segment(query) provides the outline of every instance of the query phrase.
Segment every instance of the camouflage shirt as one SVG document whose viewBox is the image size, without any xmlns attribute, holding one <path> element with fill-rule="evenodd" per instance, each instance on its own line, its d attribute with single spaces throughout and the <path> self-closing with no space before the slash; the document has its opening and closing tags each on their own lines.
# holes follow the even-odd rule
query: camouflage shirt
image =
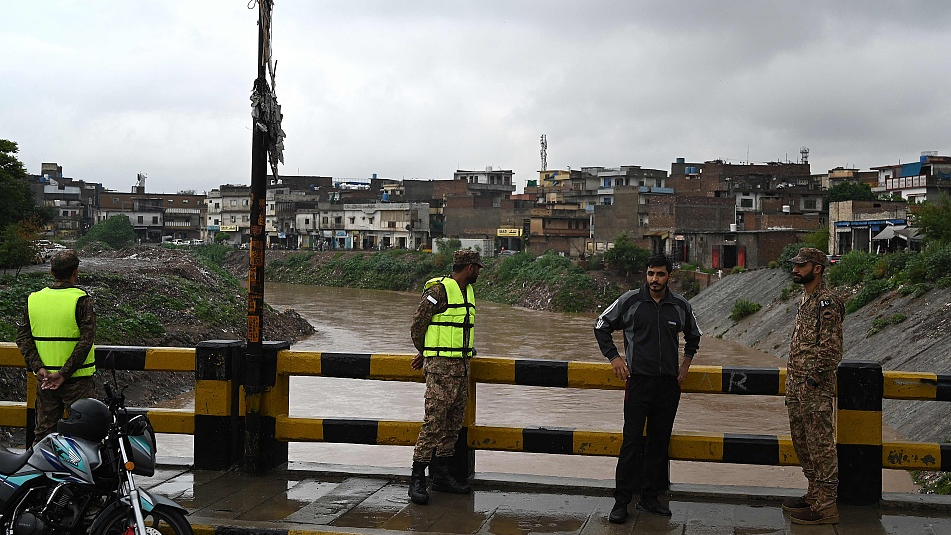
<svg viewBox="0 0 951 535">
<path fill-rule="evenodd" d="M 422 353 L 425 346 L 425 334 L 434 315 L 445 312 L 449 305 L 447 292 L 443 284 L 434 284 L 423 292 L 421 301 L 413 318 L 411 329 L 411 335 L 413 343 L 419 353 Z M 463 358 L 429 357 L 424 360 L 423 372 L 441 375 L 462 376 L 468 375 L 468 359 Z"/>
<path fill-rule="evenodd" d="M 791 342 L 790 351 L 787 367 L 786 394 L 795 396 L 800 390 L 807 377 L 811 377 L 822 391 L 832 393 L 835 388 L 835 373 L 843 353 L 843 335 L 842 324 L 845 313 L 843 301 L 821 281 L 811 294 L 804 294 L 800 303 Z"/>
<path fill-rule="evenodd" d="M 96 318 L 92 298 L 88 295 L 78 299 L 76 306 L 76 321 L 80 331 L 80 340 L 76 345 L 71 355 L 59 371 L 67 380 L 84 363 L 90 349 L 93 345 L 96 333 Z M 17 323 L 16 343 L 25 361 L 28 370 L 35 373 L 44 366 L 33 339 L 30 323 L 28 307 L 25 307 L 21 321 Z M 50 287 L 56 289 L 74 287 L 69 282 L 58 281 L 53 283 Z"/>
</svg>

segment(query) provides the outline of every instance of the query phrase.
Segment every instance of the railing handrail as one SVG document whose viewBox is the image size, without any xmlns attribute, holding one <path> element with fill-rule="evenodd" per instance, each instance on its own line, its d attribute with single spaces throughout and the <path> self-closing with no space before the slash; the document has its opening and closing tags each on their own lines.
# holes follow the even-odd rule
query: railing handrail
<svg viewBox="0 0 951 535">
<path fill-rule="evenodd" d="M 196 372 L 195 410 L 155 409 L 134 409 L 149 415 L 156 432 L 196 434 L 196 466 L 199 455 L 200 420 L 235 432 L 237 419 L 258 415 L 272 422 L 271 440 L 283 441 L 286 461 L 286 441 L 314 441 L 414 445 L 421 422 L 334 418 L 314 419 L 288 417 L 290 376 L 313 376 L 394 381 L 423 382 L 423 373 L 409 366 L 414 354 L 380 354 L 296 351 L 283 342 L 269 342 L 271 360 L 262 375 L 270 381 L 259 402 L 246 402 L 241 389 L 243 341 L 208 341 L 194 349 L 170 347 L 97 346 L 97 367 L 132 370 Z M 563 428 L 517 428 L 475 425 L 475 385 L 479 383 L 566 388 L 620 390 L 625 388 L 608 363 L 491 357 L 476 357 L 471 360 L 470 387 L 472 394 L 461 439 L 469 449 L 616 456 L 622 439 L 619 432 Z M 951 375 L 920 372 L 883 371 L 878 364 L 845 361 L 839 372 L 847 368 L 847 375 L 870 372 L 874 385 L 863 384 L 858 396 L 839 397 L 838 441 L 840 453 L 858 448 L 864 457 L 880 457 L 879 467 L 895 469 L 951 470 L 951 444 L 881 441 L 881 399 L 951 401 Z M 789 436 L 679 432 L 671 437 L 671 459 L 751 464 L 798 465 Z M 741 367 L 692 365 L 681 388 L 685 393 L 784 396 L 786 368 Z M 36 385 L 35 376 L 28 374 L 28 402 L 0 402 L 0 426 L 28 427 Z M 0 343 L 0 366 L 26 367 L 14 343 Z M 221 440 L 220 432 L 209 439 Z"/>
</svg>

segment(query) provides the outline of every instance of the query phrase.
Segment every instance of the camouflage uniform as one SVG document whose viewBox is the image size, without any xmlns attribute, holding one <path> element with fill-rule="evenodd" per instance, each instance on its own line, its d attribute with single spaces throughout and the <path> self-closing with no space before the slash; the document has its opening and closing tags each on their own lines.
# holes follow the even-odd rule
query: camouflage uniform
<svg viewBox="0 0 951 535">
<path fill-rule="evenodd" d="M 424 418 L 413 456 L 413 461 L 428 463 L 434 454 L 438 457 L 449 457 L 454 454 L 456 442 L 463 423 L 468 396 L 469 362 L 467 358 L 425 357 L 423 368 L 426 384 Z M 414 316 L 411 331 L 413 342 L 419 352 L 423 351 L 426 331 L 433 316 L 443 312 L 448 308 L 448 299 L 445 287 L 441 284 L 436 284 L 424 291 L 421 302 Z"/>
<path fill-rule="evenodd" d="M 66 362 L 58 371 L 67 380 L 57 389 L 47 389 L 37 388 L 35 405 L 36 421 L 34 436 L 34 444 L 54 430 L 58 421 L 63 417 L 65 409 L 78 399 L 95 396 L 95 384 L 91 376 L 71 377 L 84 363 L 88 353 L 93 346 L 96 332 L 96 317 L 92 298 L 88 295 L 80 298 L 76 303 L 76 321 L 80 331 L 80 338 Z M 21 321 L 17 323 L 16 343 L 25 361 L 27 369 L 34 373 L 45 367 L 33 339 L 28 307 L 26 307 Z M 78 259 L 71 249 L 56 254 L 51 260 L 52 269 L 56 269 L 62 264 L 78 266 Z M 57 279 L 49 288 L 58 289 L 75 287 L 69 281 Z"/>
<path fill-rule="evenodd" d="M 785 389 L 792 441 L 809 486 L 806 499 L 818 509 L 834 504 L 837 496 L 838 470 L 834 422 L 834 400 L 836 381 L 836 370 L 843 354 L 843 338 L 842 325 L 845 309 L 843 301 L 821 281 L 811 294 L 804 294 L 800 304 L 791 342 Z M 807 387 L 807 380 L 816 384 L 814 388 Z"/>
</svg>

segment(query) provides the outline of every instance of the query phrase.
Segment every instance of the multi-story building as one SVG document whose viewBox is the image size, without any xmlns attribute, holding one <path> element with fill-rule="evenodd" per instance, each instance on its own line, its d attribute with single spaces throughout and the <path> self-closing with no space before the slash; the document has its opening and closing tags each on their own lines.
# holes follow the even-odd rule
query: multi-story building
<svg viewBox="0 0 951 535">
<path fill-rule="evenodd" d="M 95 215 L 98 208 L 99 193 L 102 189 L 102 185 L 64 177 L 62 167 L 55 163 L 42 163 L 40 175 L 29 175 L 28 178 L 36 206 L 48 207 L 53 217 L 44 230 L 47 237 L 53 239 L 72 240 L 82 236 L 95 221 Z"/>
<path fill-rule="evenodd" d="M 437 227 L 442 226 L 444 236 L 453 238 L 494 239 L 498 233 L 498 229 L 511 224 L 516 209 L 510 198 L 516 189 L 513 183 L 513 171 L 496 169 L 488 166 L 485 171 L 476 171 L 456 170 L 453 180 L 441 180 L 433 181 L 433 197 L 443 203 L 443 214 L 434 214 L 437 219 L 433 224 Z"/>
<path fill-rule="evenodd" d="M 144 176 L 140 175 L 138 184 L 133 193 L 128 193 L 105 190 L 100 193 L 99 207 L 96 218 L 96 223 L 104 221 L 115 215 L 124 215 L 128 217 L 138 238 L 141 243 L 159 243 L 165 240 L 177 239 L 190 240 L 205 239 L 205 219 L 206 195 L 186 193 L 164 194 L 145 193 Z"/>
<path fill-rule="evenodd" d="M 940 156 L 934 151 L 922 151 L 918 162 L 875 167 L 870 168 L 878 173 L 878 180 L 877 187 L 873 187 L 873 191 L 891 196 L 899 195 L 911 203 L 918 203 L 937 200 L 943 194 L 951 194 L 951 156 Z"/>
<path fill-rule="evenodd" d="M 429 243 L 429 206 L 424 203 L 374 203 L 372 204 L 347 204 L 343 206 L 343 227 L 351 247 L 368 250 L 396 248 L 407 249 L 416 249 Z"/>
<path fill-rule="evenodd" d="M 207 209 L 206 224 L 206 234 L 205 241 L 214 240 L 219 232 L 227 234 L 229 238 L 224 242 L 235 246 L 250 244 L 250 230 L 251 212 L 250 201 L 251 187 L 244 185 L 222 185 L 218 188 L 212 189 L 208 194 L 206 202 Z"/>
</svg>

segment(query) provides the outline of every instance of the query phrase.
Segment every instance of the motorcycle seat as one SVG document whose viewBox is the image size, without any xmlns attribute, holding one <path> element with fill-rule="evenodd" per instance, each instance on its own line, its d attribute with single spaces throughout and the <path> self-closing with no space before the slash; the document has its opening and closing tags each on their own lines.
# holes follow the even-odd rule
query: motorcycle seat
<svg viewBox="0 0 951 535">
<path fill-rule="evenodd" d="M 0 474 L 7 475 L 12 475 L 25 465 L 33 453 L 33 447 L 28 448 L 21 454 L 9 451 L 6 447 L 0 445 Z"/>
</svg>

